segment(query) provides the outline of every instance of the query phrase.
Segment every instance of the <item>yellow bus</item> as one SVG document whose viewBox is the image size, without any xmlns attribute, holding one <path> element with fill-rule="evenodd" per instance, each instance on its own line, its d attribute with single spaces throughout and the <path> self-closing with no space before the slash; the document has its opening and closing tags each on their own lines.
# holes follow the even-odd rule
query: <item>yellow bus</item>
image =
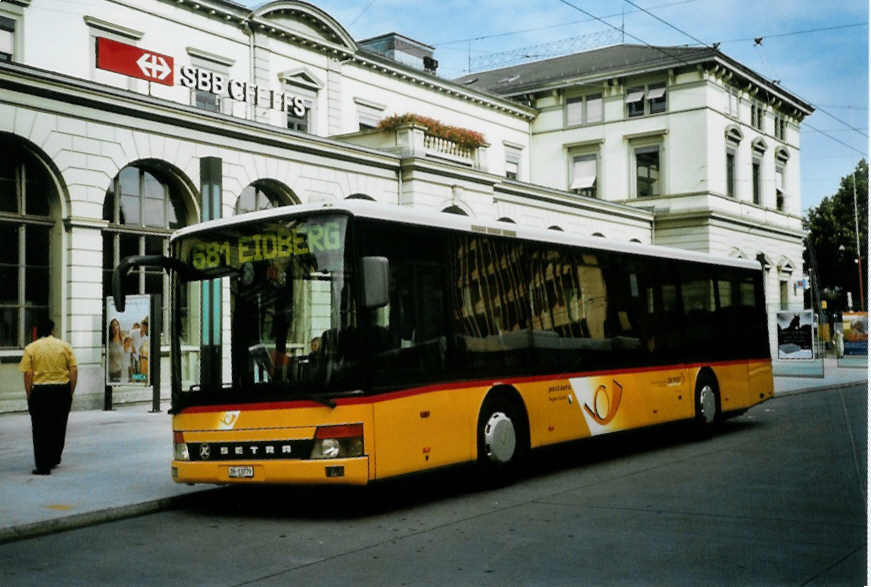
<svg viewBox="0 0 871 587">
<path fill-rule="evenodd" d="M 128 257 L 115 272 L 121 276 L 134 265 L 161 265 L 172 274 L 171 355 L 174 456 L 171 466 L 173 480 L 184 483 L 360 484 L 466 462 L 477 462 L 484 474 L 499 478 L 510 475 L 538 447 L 672 421 L 691 420 L 703 432 L 774 395 L 761 268 L 758 263 L 654 246 L 580 238 L 565 232 L 483 223 L 467 217 L 350 201 L 332 206 L 303 205 L 255 212 L 180 229 L 171 239 L 171 257 Z"/>
</svg>

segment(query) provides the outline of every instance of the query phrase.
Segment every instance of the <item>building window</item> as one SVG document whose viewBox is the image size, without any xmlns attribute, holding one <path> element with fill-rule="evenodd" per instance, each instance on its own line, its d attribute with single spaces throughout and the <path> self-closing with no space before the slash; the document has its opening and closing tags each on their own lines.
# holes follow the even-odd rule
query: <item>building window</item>
<svg viewBox="0 0 871 587">
<path fill-rule="evenodd" d="M 763 106 L 756 102 L 751 103 L 751 125 L 758 130 L 763 130 L 763 121 L 764 113 Z"/>
<path fill-rule="evenodd" d="M 565 126 L 576 126 L 576 125 L 597 123 L 603 121 L 603 101 L 601 92 L 584 96 L 571 98 L 567 99 L 565 113 Z"/>
<path fill-rule="evenodd" d="M 785 203 L 783 184 L 784 168 L 781 166 L 777 166 L 775 170 L 776 203 L 776 207 L 778 211 L 784 211 Z"/>
<path fill-rule="evenodd" d="M 170 231 L 184 226 L 187 219 L 179 188 L 159 177 L 155 171 L 134 165 L 123 168 L 108 190 L 104 201 L 103 218 L 110 223 L 103 233 L 103 297 L 111 296 L 111 285 L 112 271 L 123 258 L 132 255 L 167 254 Z M 124 294 L 162 294 L 164 323 L 169 325 L 168 304 L 169 280 L 160 268 L 140 267 L 131 271 L 123 280 Z M 168 340 L 168 328 L 163 335 Z M 186 316 L 181 323 L 186 324 Z"/>
<path fill-rule="evenodd" d="M 51 289 L 52 221 L 50 217 L 50 199 L 57 199 L 57 190 L 48 170 L 21 144 L 14 140 L 3 138 L 0 143 L 3 152 L 9 154 L 0 160 L 0 348 L 22 348 L 35 339 L 35 329 L 40 320 L 50 317 Z"/>
<path fill-rule="evenodd" d="M 295 112 L 293 108 L 288 109 L 286 123 L 288 129 L 316 135 L 317 107 L 319 92 L 323 85 L 316 77 L 305 69 L 290 71 L 279 74 L 279 78 L 283 84 L 284 92 L 290 96 L 302 98 L 304 105 L 304 113 Z M 380 115 L 375 114 L 376 107 L 369 110 L 370 116 L 361 118 L 357 123 L 366 126 L 371 123 L 378 124 L 376 118 L 380 119 Z M 358 110 L 358 117 L 360 112 L 361 101 L 357 100 Z M 370 103 L 366 102 L 365 106 Z"/>
<path fill-rule="evenodd" d="M 763 201 L 762 184 L 762 165 L 764 156 L 767 149 L 766 144 L 760 137 L 753 142 L 751 147 L 752 151 L 752 180 L 753 202 L 758 205 L 762 205 Z"/>
<path fill-rule="evenodd" d="M 632 117 L 640 116 L 644 115 L 644 97 L 645 91 L 644 87 L 636 87 L 628 89 L 626 98 L 627 116 Z"/>
<path fill-rule="evenodd" d="M 661 82 L 628 88 L 625 100 L 627 117 L 634 117 L 665 112 L 667 108 L 667 99 L 666 84 Z"/>
<path fill-rule="evenodd" d="M 187 47 L 186 51 L 190 57 L 191 65 L 201 70 L 208 71 L 215 75 L 221 76 L 225 81 L 229 79 L 231 67 L 235 64 L 235 60 L 230 58 L 193 47 Z M 200 90 L 195 87 L 191 89 L 191 102 L 195 107 L 212 112 L 222 112 L 222 97 L 215 93 Z"/>
<path fill-rule="evenodd" d="M 740 103 L 741 103 L 739 91 L 735 88 L 727 88 L 728 102 L 728 113 L 731 117 L 736 118 L 740 118 Z"/>
<path fill-rule="evenodd" d="M 516 180 L 519 178 L 519 168 L 522 150 L 519 148 L 505 145 L 505 174 L 506 178 Z"/>
<path fill-rule="evenodd" d="M 14 54 L 15 34 L 15 21 L 5 17 L 0 17 L 0 61 L 11 62 Z"/>
<path fill-rule="evenodd" d="M 636 193 L 636 197 L 647 197 L 662 195 L 661 174 L 661 165 L 660 150 L 658 146 L 649 146 L 635 149 Z"/>
<path fill-rule="evenodd" d="M 736 160 L 737 154 L 740 144 L 743 139 L 743 136 L 739 128 L 735 125 L 729 125 L 725 131 L 726 149 L 726 194 L 730 197 L 737 197 L 736 178 Z"/>
<path fill-rule="evenodd" d="M 665 91 L 666 93 L 665 83 L 659 84 L 651 84 L 648 88 L 646 100 L 648 113 L 658 113 L 665 112 L 666 108 L 666 102 Z"/>
<path fill-rule="evenodd" d="M 735 159 L 736 155 L 734 150 L 728 147 L 726 154 L 726 191 L 728 196 L 733 198 L 736 196 L 735 179 Z"/>
<path fill-rule="evenodd" d="M 785 311 L 789 310 L 788 280 L 780 280 L 779 283 L 780 305 L 780 310 Z"/>
<path fill-rule="evenodd" d="M 776 115 L 774 120 L 775 126 L 775 137 L 783 142 L 785 140 L 786 126 L 786 121 L 784 117 Z"/>
<path fill-rule="evenodd" d="M 197 89 L 193 89 L 193 105 L 201 109 L 213 112 L 220 112 L 220 99 L 218 95 L 211 92 Z"/>
<path fill-rule="evenodd" d="M 570 190 L 587 197 L 597 197 L 598 156 L 594 154 L 575 155 L 572 159 L 572 164 Z"/>
<path fill-rule="evenodd" d="M 237 200 L 235 207 L 235 214 L 241 214 L 253 211 L 268 209 L 275 207 L 278 205 L 268 193 L 260 187 L 251 184 L 242 191 Z"/>
<path fill-rule="evenodd" d="M 355 99 L 358 121 L 358 130 L 362 131 L 375 129 L 378 125 L 380 121 L 384 116 L 385 107 L 381 105 L 376 104 L 360 99 Z"/>
<path fill-rule="evenodd" d="M 296 197 L 282 184 L 273 180 L 259 180 L 250 184 L 242 190 L 235 204 L 234 213 L 239 214 L 278 207 L 287 204 L 297 203 Z"/>
<path fill-rule="evenodd" d="M 761 205 L 761 179 L 760 175 L 761 169 L 761 160 L 755 157 L 752 162 L 752 180 L 753 202 L 754 204 Z"/>
</svg>

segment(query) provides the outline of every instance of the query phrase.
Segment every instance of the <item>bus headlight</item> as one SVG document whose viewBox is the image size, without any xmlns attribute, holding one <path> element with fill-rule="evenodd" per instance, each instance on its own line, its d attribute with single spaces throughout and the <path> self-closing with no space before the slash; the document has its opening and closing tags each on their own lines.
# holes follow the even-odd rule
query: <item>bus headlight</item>
<svg viewBox="0 0 871 587">
<path fill-rule="evenodd" d="M 318 427 L 315 433 L 315 439 L 310 458 L 315 459 L 331 459 L 363 456 L 363 424 L 351 424 L 349 425 L 327 426 Z"/>
<path fill-rule="evenodd" d="M 174 460 L 187 461 L 191 459 L 187 445 L 184 440 L 183 432 L 179 431 L 175 431 L 173 434 L 174 454 Z"/>
</svg>

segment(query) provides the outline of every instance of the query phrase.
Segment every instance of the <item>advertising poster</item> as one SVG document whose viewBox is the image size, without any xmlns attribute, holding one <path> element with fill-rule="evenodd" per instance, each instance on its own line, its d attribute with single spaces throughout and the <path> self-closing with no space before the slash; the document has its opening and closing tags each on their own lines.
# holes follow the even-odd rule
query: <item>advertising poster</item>
<svg viewBox="0 0 871 587">
<path fill-rule="evenodd" d="M 150 295 L 131 295 L 126 297 L 126 307 L 124 312 L 118 312 L 111 297 L 106 300 L 106 384 L 111 385 L 140 385 L 147 386 L 149 382 L 149 351 Z"/>
<path fill-rule="evenodd" d="M 781 311 L 777 312 L 778 359 L 813 359 L 813 310 L 803 310 L 801 311 Z"/>
<path fill-rule="evenodd" d="M 843 329 L 844 351 L 845 355 L 868 355 L 868 312 L 843 312 Z"/>
</svg>

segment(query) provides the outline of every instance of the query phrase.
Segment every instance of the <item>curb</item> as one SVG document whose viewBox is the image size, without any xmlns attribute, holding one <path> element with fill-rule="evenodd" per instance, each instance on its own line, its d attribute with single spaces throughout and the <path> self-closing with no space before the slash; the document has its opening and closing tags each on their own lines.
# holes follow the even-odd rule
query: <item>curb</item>
<svg viewBox="0 0 871 587">
<path fill-rule="evenodd" d="M 862 385 L 868 385 L 868 379 L 850 382 L 824 385 L 813 387 L 807 387 L 799 389 L 779 392 L 775 391 L 774 399 L 801 394 L 835 390 Z"/>
<path fill-rule="evenodd" d="M 152 500 L 136 504 L 126 505 L 36 522 L 0 528 L 0 544 L 51 534 L 144 515 L 175 508 L 183 505 L 206 492 L 214 491 L 218 488 L 211 488 L 180 495 Z"/>
</svg>

